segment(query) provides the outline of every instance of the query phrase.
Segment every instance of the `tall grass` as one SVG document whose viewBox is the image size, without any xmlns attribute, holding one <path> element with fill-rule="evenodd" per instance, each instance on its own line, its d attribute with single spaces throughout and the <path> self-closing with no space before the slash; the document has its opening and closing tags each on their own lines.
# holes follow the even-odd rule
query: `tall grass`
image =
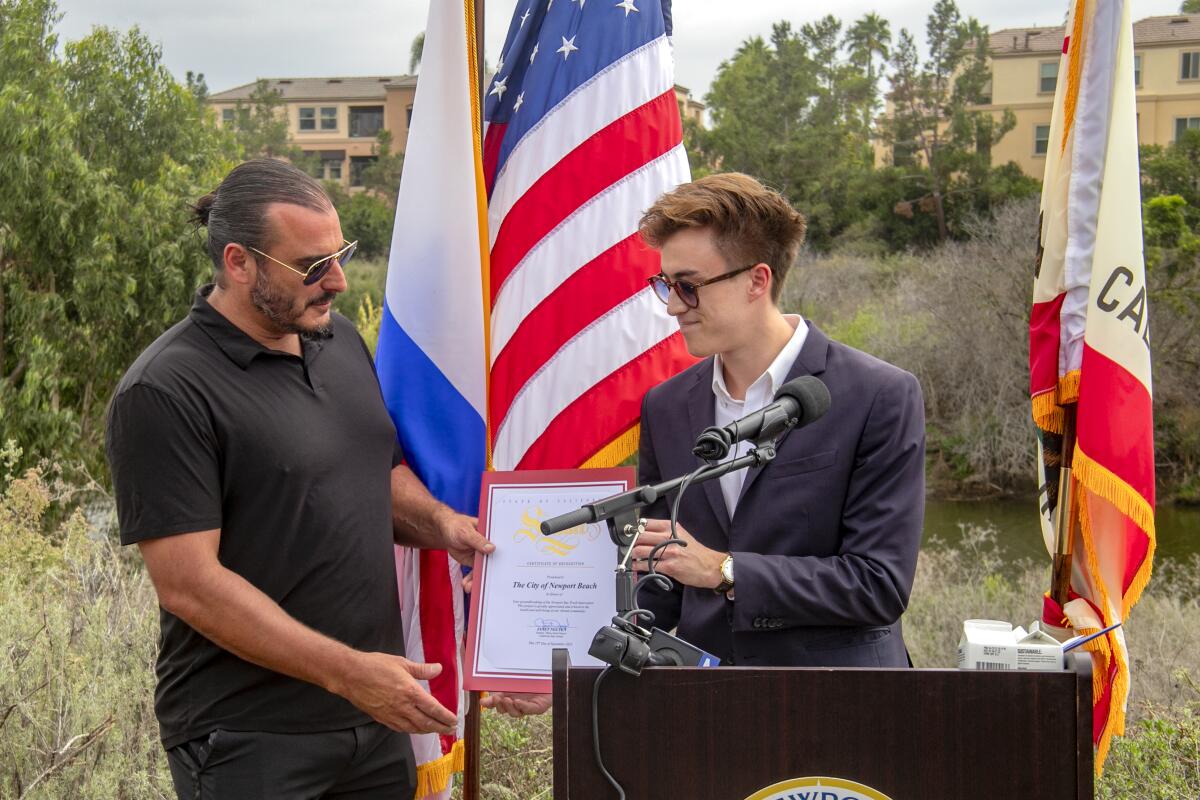
<svg viewBox="0 0 1200 800">
<path fill-rule="evenodd" d="M 98 487 L 64 480 L 49 468 L 13 477 L 0 468 L 0 565 L 0 785 L 0 798 L 85 799 L 174 797 L 153 713 L 154 663 L 158 630 L 157 607 L 152 588 L 136 555 L 112 545 L 111 505 Z M 1134 664 L 1128 735 L 1115 741 L 1098 795 L 1104 798 L 1195 798 L 1200 774 L 1200 560 L 1182 564 L 1164 563 L 1132 616 L 1127 632 Z M 904 631 L 915 662 L 922 667 L 951 667 L 962 619 L 984 617 L 1027 623 L 1037 616 L 1048 569 L 1043 565 L 1007 563 L 992 531 L 971 528 L 954 548 L 934 544 L 922 552 Z M 483 727 L 482 779 L 485 798 L 530 800 L 551 797 L 551 717 L 514 721 L 486 712 Z"/>
<path fill-rule="evenodd" d="M 0 504 L 0 611 L 0 798 L 174 798 L 153 712 L 154 666 L 158 635 L 157 607 L 153 590 L 139 562 L 120 553 L 103 531 L 109 525 L 99 510 L 91 519 L 78 509 L 65 518 L 57 517 L 63 499 L 80 491 L 45 472 L 34 471 L 8 480 Z"/>
</svg>

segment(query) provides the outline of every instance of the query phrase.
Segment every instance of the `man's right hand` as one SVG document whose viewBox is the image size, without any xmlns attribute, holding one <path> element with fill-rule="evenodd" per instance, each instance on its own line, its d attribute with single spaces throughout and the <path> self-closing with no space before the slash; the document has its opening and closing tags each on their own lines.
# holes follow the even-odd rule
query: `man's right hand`
<svg viewBox="0 0 1200 800">
<path fill-rule="evenodd" d="M 379 653 L 355 652 L 338 686 L 330 688 L 387 727 L 400 732 L 454 734 L 458 720 L 455 714 L 444 707 L 420 685 L 419 680 L 428 680 L 440 674 L 442 665 L 414 662 L 402 657 Z"/>
</svg>

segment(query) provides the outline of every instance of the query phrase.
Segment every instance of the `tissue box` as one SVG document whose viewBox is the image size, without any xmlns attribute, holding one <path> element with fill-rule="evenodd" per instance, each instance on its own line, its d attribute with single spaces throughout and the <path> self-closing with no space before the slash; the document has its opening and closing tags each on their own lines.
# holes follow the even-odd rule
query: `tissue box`
<svg viewBox="0 0 1200 800">
<path fill-rule="evenodd" d="M 1038 622 L 1033 622 L 1028 632 L 1022 627 L 1013 627 L 1010 623 L 990 620 L 967 620 L 963 625 L 963 632 L 958 649 L 958 665 L 959 669 L 995 670 L 1058 671 L 1064 669 L 1063 645 L 1053 637 L 1041 630 Z"/>
</svg>

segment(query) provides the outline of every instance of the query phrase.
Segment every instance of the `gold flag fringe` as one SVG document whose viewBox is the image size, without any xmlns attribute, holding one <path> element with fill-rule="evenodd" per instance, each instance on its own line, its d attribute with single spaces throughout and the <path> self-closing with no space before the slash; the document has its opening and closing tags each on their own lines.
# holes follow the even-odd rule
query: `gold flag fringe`
<svg viewBox="0 0 1200 800">
<path fill-rule="evenodd" d="M 1126 706 L 1129 690 L 1129 668 L 1126 654 L 1120 644 L 1115 632 L 1111 632 L 1092 643 L 1104 641 L 1104 646 L 1098 652 L 1108 651 L 1107 657 L 1103 657 L 1098 682 L 1097 671 L 1093 669 L 1093 706 L 1115 660 L 1116 668 L 1110 698 L 1107 721 L 1096 746 L 1095 772 L 1100 777 L 1114 735 L 1123 735 L 1125 730 Z M 1089 570 L 1094 586 L 1098 593 L 1102 624 L 1106 626 L 1116 621 L 1111 619 L 1112 603 L 1103 580 L 1096 550 L 1092 524 L 1085 497 L 1080 497 L 1078 504 L 1081 534 Z"/>
<path fill-rule="evenodd" d="M 640 437 L 640 424 L 635 424 L 629 429 L 615 438 L 581 465 L 582 468 L 606 468 L 618 466 L 637 450 Z"/>
<path fill-rule="evenodd" d="M 1084 488 L 1109 502 L 1122 514 L 1129 518 L 1144 532 L 1148 539 L 1148 546 L 1146 556 L 1122 598 L 1122 612 L 1123 618 L 1138 600 L 1151 578 L 1156 541 L 1154 509 L 1143 496 L 1105 467 L 1092 459 L 1077 446 L 1073 466 L 1074 477 Z"/>
<path fill-rule="evenodd" d="M 1056 388 L 1033 396 L 1031 400 L 1033 420 L 1040 429 L 1059 435 L 1063 435 L 1065 424 L 1065 413 L 1061 406 L 1079 401 L 1080 371 L 1074 370 L 1061 377 Z"/>
<path fill-rule="evenodd" d="M 1060 147 L 1060 153 L 1065 152 L 1074 124 L 1076 108 L 1082 80 L 1083 54 L 1085 47 L 1085 36 L 1086 0 L 1076 0 L 1072 20 L 1073 24 L 1070 39 L 1067 81 L 1067 88 L 1064 100 L 1064 122 Z"/>
<path fill-rule="evenodd" d="M 458 740 L 454 744 L 450 752 L 435 760 L 417 766 L 417 777 L 418 783 L 415 798 L 422 798 L 445 790 L 454 774 L 463 770 L 465 762 L 464 741 Z"/>
</svg>

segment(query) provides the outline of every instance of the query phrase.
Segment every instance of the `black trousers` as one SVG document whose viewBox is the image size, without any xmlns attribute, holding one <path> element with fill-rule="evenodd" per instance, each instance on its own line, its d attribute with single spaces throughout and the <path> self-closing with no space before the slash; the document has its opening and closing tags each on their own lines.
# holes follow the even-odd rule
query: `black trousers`
<svg viewBox="0 0 1200 800">
<path fill-rule="evenodd" d="M 416 792 L 416 770 L 409 737 L 374 722 L 349 729 L 305 734 L 232 731 L 220 729 L 166 751 L 175 788 L 180 800 L 307 800 L 314 798 L 410 800 Z"/>
</svg>

